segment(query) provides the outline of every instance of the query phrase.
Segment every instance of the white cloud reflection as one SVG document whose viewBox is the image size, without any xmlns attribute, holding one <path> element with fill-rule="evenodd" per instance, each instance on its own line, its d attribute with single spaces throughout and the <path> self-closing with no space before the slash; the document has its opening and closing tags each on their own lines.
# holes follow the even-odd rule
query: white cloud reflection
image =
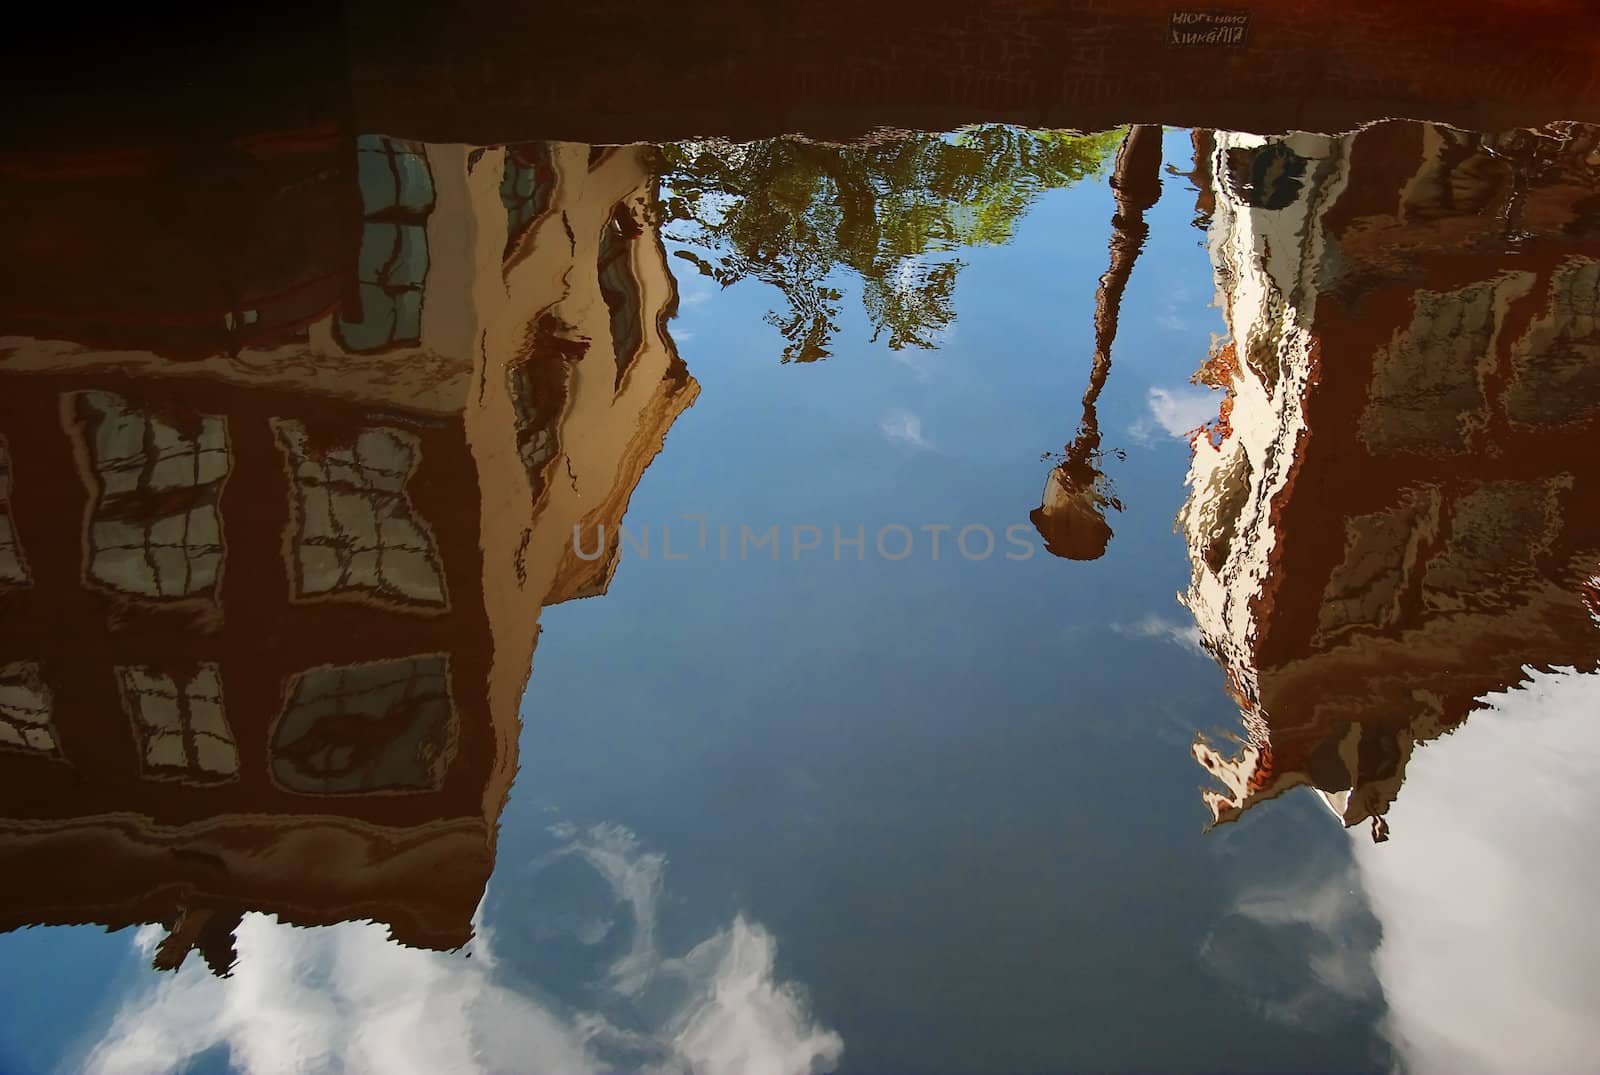
<svg viewBox="0 0 1600 1075">
<path fill-rule="evenodd" d="M 1181 621 L 1152 612 L 1131 623 L 1114 622 L 1110 625 L 1112 632 L 1125 637 L 1155 639 L 1169 642 L 1200 656 L 1205 656 L 1199 629 L 1192 620 Z"/>
<path fill-rule="evenodd" d="M 641 852 L 631 833 L 615 825 L 556 830 L 565 843 L 552 857 L 575 856 L 593 867 L 634 917 L 634 938 L 598 990 L 597 1010 L 565 1011 L 513 987 L 497 965 L 490 932 L 481 926 L 467 956 L 409 950 L 387 942 L 383 927 L 363 922 L 312 930 L 282 926 L 264 915 L 248 915 L 237 932 L 239 962 L 230 980 L 214 980 L 197 958 L 123 1003 L 86 1066 L 92 1073 L 166 1072 L 205 1052 L 226 1048 L 232 1066 L 246 1072 L 363 1072 L 408 1073 L 534 1071 L 551 1075 L 587 1075 L 622 1070 L 674 1075 L 794 1075 L 832 1069 L 843 1050 L 839 1036 L 814 1024 L 799 990 L 774 978 L 775 941 L 762 927 L 739 917 L 679 958 L 657 952 L 653 926 L 665 859 Z M 629 1027 L 618 1026 L 607 1014 L 623 999 L 647 992 L 672 1001 L 634 1007 Z M 134 941 L 148 953 L 161 931 L 147 928 Z"/>
<path fill-rule="evenodd" d="M 1211 389 L 1189 385 L 1174 387 L 1153 387 L 1149 389 L 1146 403 L 1147 411 L 1129 430 L 1130 435 L 1140 443 L 1149 446 L 1155 443 L 1158 430 L 1173 438 L 1186 439 L 1192 432 L 1218 416 L 1220 403 L 1217 393 Z"/>
<path fill-rule="evenodd" d="M 932 446 L 924 435 L 920 417 L 903 409 L 893 409 L 880 420 L 879 427 L 881 435 L 892 442 L 898 443 L 920 450 L 929 450 Z"/>
<path fill-rule="evenodd" d="M 1384 931 L 1375 966 L 1389 1005 L 1388 1030 L 1407 1069 L 1419 1072 L 1530 1072 L 1593 1071 L 1600 1049 L 1600 930 L 1592 901 L 1600 886 L 1600 862 L 1594 854 L 1600 792 L 1600 676 L 1539 673 L 1523 688 L 1490 697 L 1490 710 L 1474 713 L 1459 731 L 1420 750 L 1408 766 L 1406 783 L 1390 814 L 1395 838 L 1375 847 L 1357 830 L 1356 859 L 1368 900 Z"/>
<path fill-rule="evenodd" d="M 1201 963 L 1238 993 L 1244 1002 L 1269 1020 L 1303 1029 L 1325 1032 L 1354 1023 L 1360 1010 L 1374 1003 L 1380 994 L 1371 959 L 1375 935 L 1353 865 L 1347 863 L 1330 871 L 1313 853 L 1304 861 L 1283 862 L 1289 873 L 1245 892 L 1213 926 L 1200 947 Z"/>
<path fill-rule="evenodd" d="M 1489 697 L 1458 731 L 1420 747 L 1407 766 L 1405 783 L 1390 812 L 1392 839 L 1374 845 L 1364 825 L 1349 830 L 1353 862 L 1310 871 L 1275 890 L 1246 896 L 1209 936 L 1201 956 L 1222 969 L 1258 965 L 1275 929 L 1309 927 L 1299 945 L 1304 962 L 1259 992 L 1269 1014 L 1312 1025 L 1343 1002 L 1382 992 L 1383 1025 L 1399 1070 L 1423 1074 L 1592 1072 L 1600 1048 L 1600 936 L 1592 896 L 1600 887 L 1600 863 L 1592 853 L 1600 801 L 1600 675 L 1533 673 L 1530 684 Z M 1378 930 L 1375 947 L 1364 941 L 1361 920 L 1369 912 Z"/>
</svg>

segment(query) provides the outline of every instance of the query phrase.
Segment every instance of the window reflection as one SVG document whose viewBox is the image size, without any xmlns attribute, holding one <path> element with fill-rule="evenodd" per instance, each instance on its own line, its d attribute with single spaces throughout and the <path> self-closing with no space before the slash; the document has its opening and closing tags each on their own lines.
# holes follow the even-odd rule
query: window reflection
<svg viewBox="0 0 1600 1075">
<path fill-rule="evenodd" d="M 420 343 L 423 291 L 430 260 L 425 223 L 435 207 L 435 194 L 431 172 L 422 145 L 369 134 L 358 139 L 357 168 L 364 218 L 358 261 L 356 305 L 341 312 L 336 325 L 341 344 L 353 352 L 373 352 Z"/>
<path fill-rule="evenodd" d="M 293 574 L 298 597 L 359 591 L 401 603 L 443 607 L 446 603 L 442 568 L 434 542 L 425 525 L 418 520 L 405 488 L 421 454 L 416 437 L 390 428 L 365 428 L 349 442 L 324 446 L 315 444 L 303 423 L 281 419 L 273 423 L 289 464 L 295 533 Z"/>
<path fill-rule="evenodd" d="M 456 745 L 455 715 L 448 689 L 448 660 L 437 654 L 352 666 L 326 666 L 295 677 L 288 706 L 272 739 L 272 773 L 281 786 L 302 793 L 325 794 L 430 790 L 440 786 Z"/>
<path fill-rule="evenodd" d="M 1378 352 L 1370 405 L 1362 417 L 1362 435 L 1374 451 L 1443 455 L 1467 451 L 1473 432 L 1489 424 L 1488 404 L 1484 382 L 1495 366 L 1499 332 L 1510 303 L 1526 294 L 1534 281 L 1530 273 L 1507 273 L 1497 278 L 1447 292 L 1418 290 L 1411 324 L 1390 346 Z"/>
<path fill-rule="evenodd" d="M 1283 209 L 1295 203 L 1300 196 L 1308 161 L 1283 142 L 1269 142 L 1255 147 L 1236 147 L 1228 150 L 1226 159 L 1228 181 L 1232 192 L 1245 206 L 1269 210 Z"/>
<path fill-rule="evenodd" d="M 1521 426 L 1557 426 L 1591 416 L 1600 393 L 1600 292 L 1600 263 L 1588 257 L 1574 257 L 1556 272 L 1550 288 L 1548 309 L 1517 341 L 1513 348 L 1514 375 L 1505 395 L 1505 405 L 1511 421 Z"/>
<path fill-rule="evenodd" d="M 509 262 L 532 225 L 550 206 L 555 188 L 555 173 L 548 148 L 544 143 L 528 143 L 506 147 L 500 197 L 507 214 L 507 239 L 502 260 Z"/>
<path fill-rule="evenodd" d="M 609 325 L 617 370 L 616 381 L 618 385 L 641 349 L 643 338 L 643 329 L 640 288 L 632 264 L 634 241 L 641 233 L 641 229 L 625 206 L 619 204 L 603 229 L 599 246 L 598 273 L 601 293 L 609 312 Z"/>
<path fill-rule="evenodd" d="M 10 458 L 7 444 L 4 438 L 0 438 L 0 586 L 23 584 L 29 581 L 29 573 L 10 513 Z"/>
<path fill-rule="evenodd" d="M 53 700 L 50 690 L 41 677 L 39 665 L 32 661 L 22 661 L 0 666 L 0 747 L 60 758 L 61 753 L 53 722 Z"/>
<path fill-rule="evenodd" d="M 548 482 L 548 472 L 558 453 L 558 429 L 570 396 L 569 381 L 571 368 L 588 352 L 589 341 L 578 334 L 576 327 L 565 323 L 557 315 L 546 313 L 533 327 L 526 358 L 510 367 L 507 373 L 518 455 L 528 476 L 534 502 L 538 503 Z"/>
<path fill-rule="evenodd" d="M 203 662 L 189 672 L 170 673 L 146 666 L 123 666 L 115 670 L 124 705 L 133 722 L 145 776 L 175 778 L 193 782 L 214 782 L 230 779 L 239 773 L 239 753 L 225 714 L 217 665 Z"/>
<path fill-rule="evenodd" d="M 73 410 L 92 473 L 93 504 L 89 529 L 89 577 L 116 592 L 165 600 L 199 595 L 214 588 L 222 572 L 224 553 L 217 502 L 231 465 L 224 418 L 207 414 L 183 420 L 143 413 L 115 394 L 96 390 L 72 396 Z"/>
</svg>

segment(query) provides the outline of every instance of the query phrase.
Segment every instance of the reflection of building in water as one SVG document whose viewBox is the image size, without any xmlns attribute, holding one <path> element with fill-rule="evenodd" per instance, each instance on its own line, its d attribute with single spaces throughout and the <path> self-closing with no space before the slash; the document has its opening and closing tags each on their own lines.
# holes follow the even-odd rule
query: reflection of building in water
<svg viewBox="0 0 1600 1075">
<path fill-rule="evenodd" d="M 232 963 L 232 926 L 250 909 L 302 925 L 375 918 L 406 944 L 449 949 L 464 943 L 493 862 L 496 822 L 516 768 L 517 715 L 543 604 L 605 591 L 616 552 L 586 562 L 570 553 L 574 528 L 614 527 L 670 425 L 698 392 L 665 329 L 677 299 L 656 228 L 651 152 L 560 144 L 487 150 L 317 136 L 236 143 L 214 165 L 239 179 L 222 195 L 205 168 L 166 167 L 144 155 L 10 160 L 0 173 L 10 204 L 34 208 L 4 254 L 37 258 L 38 288 L 5 300 L 0 354 L 0 714 L 0 930 L 38 923 L 166 924 L 156 964 L 173 967 L 195 946 L 217 971 Z M 106 263 L 98 229 L 116 220 L 115 278 L 82 268 Z M 129 213 L 130 202 L 194 207 L 176 215 Z"/>
<path fill-rule="evenodd" d="M 1600 467 L 1592 450 L 1600 426 L 1600 131 L 1572 124 L 1484 137 L 1431 125 L 1389 123 L 1337 138 L 1300 135 L 1273 141 L 1227 134 L 1197 137 L 1200 175 L 1214 175 L 1209 248 L 1231 336 L 1210 358 L 1200 377 L 1227 390 L 1219 422 L 1196 440 L 1190 498 L 1179 520 L 1192 554 L 1193 583 L 1185 597 L 1244 712 L 1248 738 L 1231 757 L 1197 741 L 1194 755 L 1227 789 L 1205 793 L 1219 822 L 1300 784 L 1317 788 L 1347 826 L 1371 817 L 1378 838 L 1415 746 L 1459 726 L 1483 695 L 1521 682 L 1527 666 L 1594 668 L 1600 644 L 1584 593 L 1600 564 Z"/>
</svg>

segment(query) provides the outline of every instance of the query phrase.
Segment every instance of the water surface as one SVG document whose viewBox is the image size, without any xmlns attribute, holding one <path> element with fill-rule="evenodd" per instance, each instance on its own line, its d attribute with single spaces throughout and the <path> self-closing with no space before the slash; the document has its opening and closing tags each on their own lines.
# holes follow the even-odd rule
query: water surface
<svg viewBox="0 0 1600 1075">
<path fill-rule="evenodd" d="M 15 153 L 0 178 L 26 214 L 5 228 L 9 271 L 0 322 L 0 833 L 0 1068 L 8 1070 L 896 1071 L 1581 1069 L 1592 1055 L 1595 941 L 1584 919 L 1600 632 L 1600 527 L 1592 446 L 1600 413 L 1600 131 L 1570 122 L 1489 134 L 1398 120 L 1335 136 L 1124 127 L 1089 136 L 992 125 L 850 142 L 458 145 L 317 128 L 234 139 L 210 152 Z"/>
</svg>

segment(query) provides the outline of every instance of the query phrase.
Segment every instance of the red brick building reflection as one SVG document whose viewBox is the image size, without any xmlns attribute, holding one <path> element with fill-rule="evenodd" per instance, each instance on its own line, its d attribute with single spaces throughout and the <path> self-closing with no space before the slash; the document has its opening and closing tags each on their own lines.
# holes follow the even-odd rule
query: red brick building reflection
<svg viewBox="0 0 1600 1075">
<path fill-rule="evenodd" d="M 1600 418 L 1600 133 L 1574 123 L 1481 136 L 1429 124 L 1387 123 L 1342 137 L 1197 135 L 1214 271 L 1231 334 L 1200 374 L 1227 391 L 1220 422 L 1197 442 L 1190 499 L 1180 519 L 1194 562 L 1189 604 L 1244 713 L 1247 736 L 1231 757 L 1200 740 L 1194 755 L 1227 789 L 1205 793 L 1218 822 L 1296 786 L 1313 786 L 1348 826 L 1371 817 L 1378 838 L 1416 746 L 1460 726 L 1484 695 L 1522 683 L 1526 667 L 1595 669 L 1600 652 L 1591 594 L 1600 556 L 1600 465 L 1592 450 Z"/>
</svg>

